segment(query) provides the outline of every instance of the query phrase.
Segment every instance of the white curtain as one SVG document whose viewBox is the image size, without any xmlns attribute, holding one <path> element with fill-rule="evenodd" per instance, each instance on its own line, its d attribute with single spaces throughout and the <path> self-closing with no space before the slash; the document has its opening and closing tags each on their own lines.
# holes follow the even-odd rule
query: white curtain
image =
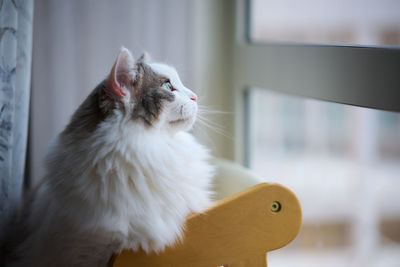
<svg viewBox="0 0 400 267">
<path fill-rule="evenodd" d="M 33 7 L 33 1 L 29 0 L 0 0 L 0 229 L 4 229 L 4 225 L 8 222 L 13 210 L 18 204 L 23 191 L 23 187 L 28 129 L 29 95 L 31 71 L 32 31 Z M 0 230 L 0 241 L 2 236 L 4 232 Z"/>
<path fill-rule="evenodd" d="M 175 66 L 180 74 L 183 81 L 191 85 L 190 77 L 192 73 L 189 46 L 191 22 L 189 8 L 193 1 L 179 0 L 141 0 L 137 1 L 127 0 L 72 0 L 68 1 L 58 0 L 42 0 L 35 3 L 32 92 L 31 127 L 30 136 L 30 179 L 34 185 L 44 175 L 43 160 L 49 144 L 67 123 L 73 112 L 89 93 L 109 72 L 121 45 L 127 46 L 137 58 L 145 50 L 150 53 L 154 60 L 163 61 Z"/>
</svg>

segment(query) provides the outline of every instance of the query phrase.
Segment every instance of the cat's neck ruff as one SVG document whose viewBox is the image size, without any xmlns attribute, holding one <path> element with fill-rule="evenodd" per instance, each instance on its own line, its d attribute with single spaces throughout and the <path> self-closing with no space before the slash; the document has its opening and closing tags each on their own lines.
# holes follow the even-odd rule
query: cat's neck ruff
<svg viewBox="0 0 400 267">
<path fill-rule="evenodd" d="M 215 169 L 208 163 L 209 153 L 207 149 L 196 142 L 195 138 L 188 132 L 179 132 L 173 135 L 157 129 L 146 129 L 146 126 L 132 123 L 121 125 L 113 121 L 112 123 L 104 122 L 88 140 L 81 140 L 79 146 L 86 147 L 88 151 L 74 156 L 81 158 L 77 161 L 82 166 L 73 166 L 75 170 L 82 173 L 74 173 L 76 188 L 80 188 L 80 192 L 87 198 L 81 202 L 78 198 L 72 201 L 67 198 L 76 196 L 68 194 L 69 188 L 63 188 L 62 184 L 57 187 L 62 190 L 61 196 L 66 203 L 77 202 L 82 204 L 73 211 L 80 216 L 86 216 L 87 208 L 83 207 L 87 201 L 91 207 L 96 207 L 86 220 L 88 229 L 93 229 L 93 226 L 121 231 L 126 235 L 133 231 L 140 231 L 136 227 L 143 227 L 148 231 L 158 229 L 147 222 L 157 223 L 159 227 L 167 229 L 169 233 L 180 233 L 180 227 L 184 219 L 192 212 L 200 212 L 210 205 L 210 182 Z M 166 240 L 158 244 L 172 242 L 177 236 L 169 236 L 164 233 L 156 233 Z M 148 224 L 139 226 L 141 219 Z M 136 225 L 129 225 L 133 220 Z M 104 210 L 104 206 L 111 207 Z"/>
</svg>

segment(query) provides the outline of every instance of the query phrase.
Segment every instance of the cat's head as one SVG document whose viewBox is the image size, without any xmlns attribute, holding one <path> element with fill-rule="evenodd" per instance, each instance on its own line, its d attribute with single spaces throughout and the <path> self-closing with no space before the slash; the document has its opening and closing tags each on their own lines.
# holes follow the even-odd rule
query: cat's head
<svg viewBox="0 0 400 267">
<path fill-rule="evenodd" d="M 172 132 L 190 129 L 195 121 L 198 109 L 197 104 L 197 95 L 183 85 L 175 69 L 165 64 L 150 62 L 147 55 L 142 56 L 139 60 L 135 61 L 129 50 L 125 48 L 122 48 L 113 67 L 105 83 L 104 89 L 108 97 L 107 101 L 113 102 L 117 108 L 136 123 L 142 123 L 147 127 L 154 127 Z"/>
</svg>

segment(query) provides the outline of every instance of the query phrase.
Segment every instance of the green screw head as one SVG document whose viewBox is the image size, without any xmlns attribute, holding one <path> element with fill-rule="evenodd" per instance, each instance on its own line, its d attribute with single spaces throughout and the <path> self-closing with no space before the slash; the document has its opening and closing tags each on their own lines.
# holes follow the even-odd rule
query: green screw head
<svg viewBox="0 0 400 267">
<path fill-rule="evenodd" d="M 270 210 L 275 213 L 280 211 L 281 209 L 281 204 L 277 201 L 275 201 L 271 203 Z"/>
</svg>

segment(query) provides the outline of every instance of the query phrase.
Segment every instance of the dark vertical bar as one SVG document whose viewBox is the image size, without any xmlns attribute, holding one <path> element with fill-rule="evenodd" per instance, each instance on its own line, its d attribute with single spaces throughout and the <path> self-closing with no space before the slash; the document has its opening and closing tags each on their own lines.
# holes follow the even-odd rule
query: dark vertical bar
<svg viewBox="0 0 400 267">
<path fill-rule="evenodd" d="M 249 43 L 250 43 L 252 38 L 251 33 L 251 4 L 252 6 L 251 0 L 246 0 L 245 3 L 245 41 Z"/>
</svg>

